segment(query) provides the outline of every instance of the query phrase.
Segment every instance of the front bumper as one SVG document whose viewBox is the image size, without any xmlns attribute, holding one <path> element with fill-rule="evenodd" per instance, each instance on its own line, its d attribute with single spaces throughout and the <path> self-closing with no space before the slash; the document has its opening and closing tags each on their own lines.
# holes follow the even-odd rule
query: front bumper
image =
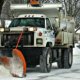
<svg viewBox="0 0 80 80">
<path fill-rule="evenodd" d="M 21 48 L 23 47 L 18 47 L 18 48 L 22 53 L 26 61 L 27 65 L 27 67 L 33 67 L 37 65 L 39 65 L 40 56 L 42 53 L 42 49 L 44 48 L 40 47 L 25 47 Z M 12 52 L 13 48 L 10 48 L 0 47 L 0 55 L 3 56 L 12 57 Z"/>
</svg>

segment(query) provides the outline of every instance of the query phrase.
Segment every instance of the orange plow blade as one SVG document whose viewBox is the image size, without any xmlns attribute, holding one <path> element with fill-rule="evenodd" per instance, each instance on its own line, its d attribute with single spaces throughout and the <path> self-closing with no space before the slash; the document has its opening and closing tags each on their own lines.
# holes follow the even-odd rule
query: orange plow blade
<svg viewBox="0 0 80 80">
<path fill-rule="evenodd" d="M 26 62 L 24 58 L 24 56 L 23 56 L 21 51 L 17 49 L 13 49 L 12 53 L 13 57 L 12 62 L 11 68 L 12 66 L 11 74 L 16 77 L 22 77 L 26 76 Z"/>
</svg>

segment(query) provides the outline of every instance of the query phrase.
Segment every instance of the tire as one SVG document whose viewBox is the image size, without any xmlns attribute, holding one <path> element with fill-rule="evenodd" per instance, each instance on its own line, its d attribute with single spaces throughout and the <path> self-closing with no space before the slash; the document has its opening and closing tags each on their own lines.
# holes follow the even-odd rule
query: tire
<svg viewBox="0 0 80 80">
<path fill-rule="evenodd" d="M 42 72 L 46 73 L 51 71 L 52 63 L 52 53 L 51 48 L 47 47 L 45 48 L 43 48 L 42 55 L 40 55 L 40 66 L 41 72 Z"/>
<path fill-rule="evenodd" d="M 71 68 L 73 61 L 73 53 L 72 48 L 67 48 L 69 49 L 65 49 L 64 52 L 64 68 L 66 69 Z"/>
<path fill-rule="evenodd" d="M 63 67 L 64 69 L 64 65 L 63 54 L 63 49 L 61 49 L 61 54 L 60 58 L 57 62 L 58 68 L 62 69 Z M 60 54 L 58 50 L 57 53 L 58 54 Z"/>
</svg>

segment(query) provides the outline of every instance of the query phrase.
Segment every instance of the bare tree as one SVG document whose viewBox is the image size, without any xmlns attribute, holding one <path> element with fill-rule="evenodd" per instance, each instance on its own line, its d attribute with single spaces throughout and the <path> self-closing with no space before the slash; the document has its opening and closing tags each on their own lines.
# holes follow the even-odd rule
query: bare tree
<svg viewBox="0 0 80 80">
<path fill-rule="evenodd" d="M 4 20 L 9 19 L 10 19 L 11 14 L 10 13 L 10 1 L 12 0 L 4 0 L 4 2 L 2 6 L 1 15 L 1 22 L 3 27 L 5 25 Z"/>
<path fill-rule="evenodd" d="M 1 15 L 2 6 L 4 2 L 4 0 L 0 0 L 0 13 Z"/>
</svg>

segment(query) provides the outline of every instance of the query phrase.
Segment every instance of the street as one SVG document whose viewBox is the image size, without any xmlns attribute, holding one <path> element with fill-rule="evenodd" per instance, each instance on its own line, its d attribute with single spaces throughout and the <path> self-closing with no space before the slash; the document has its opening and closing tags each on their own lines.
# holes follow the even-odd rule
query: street
<svg viewBox="0 0 80 80">
<path fill-rule="evenodd" d="M 33 68 L 27 69 L 27 76 L 24 78 L 18 78 L 12 77 L 8 70 L 7 70 L 2 66 L 0 66 L 0 80 L 80 80 L 80 51 L 78 47 L 75 47 L 73 51 L 74 51 L 73 64 L 71 69 L 59 69 L 58 70 L 57 65 L 58 64 L 54 63 L 52 69 L 50 73 L 40 73 L 40 71 L 39 67 L 35 68 Z"/>
</svg>

